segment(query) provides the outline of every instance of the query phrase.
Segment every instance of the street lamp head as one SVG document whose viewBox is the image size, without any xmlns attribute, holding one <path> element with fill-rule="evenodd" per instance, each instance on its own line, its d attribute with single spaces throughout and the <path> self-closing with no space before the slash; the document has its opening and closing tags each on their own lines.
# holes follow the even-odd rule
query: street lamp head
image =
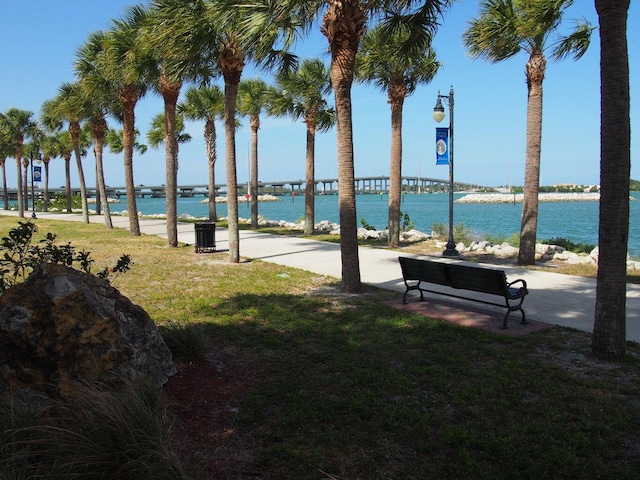
<svg viewBox="0 0 640 480">
<path fill-rule="evenodd" d="M 438 93 L 437 102 L 434 108 L 433 115 L 434 120 L 439 123 L 444 119 L 445 115 L 445 111 L 441 101 L 441 97 Z"/>
</svg>

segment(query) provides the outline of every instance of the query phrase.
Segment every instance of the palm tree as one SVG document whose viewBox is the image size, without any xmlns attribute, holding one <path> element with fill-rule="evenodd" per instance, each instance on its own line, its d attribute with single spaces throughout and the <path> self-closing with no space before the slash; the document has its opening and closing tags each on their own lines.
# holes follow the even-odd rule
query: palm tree
<svg viewBox="0 0 640 480">
<path fill-rule="evenodd" d="M 251 228 L 255 230 L 258 226 L 258 133 L 260 126 L 260 115 L 264 109 L 268 107 L 269 100 L 273 95 L 273 88 L 268 86 L 263 80 L 259 79 L 240 81 L 238 93 L 238 111 L 240 115 L 247 115 L 250 117 L 251 139 L 251 170 L 250 181 L 251 213 Z"/>
<path fill-rule="evenodd" d="M 129 225 L 130 234 L 134 236 L 140 236 L 140 228 L 137 213 L 137 207 L 133 169 L 133 159 L 135 135 L 135 108 L 139 99 L 145 95 L 148 88 L 150 73 L 154 65 L 149 46 L 143 34 L 143 28 L 147 19 L 147 12 L 143 7 L 135 6 L 127 9 L 123 17 L 113 21 L 113 28 L 107 32 L 104 44 L 104 51 L 99 64 L 102 74 L 106 80 L 115 84 L 122 107 L 123 136 L 122 140 Z"/>
<path fill-rule="evenodd" d="M 493 63 L 512 58 L 523 50 L 530 56 L 524 68 L 528 92 L 527 109 L 527 140 L 523 206 L 518 263 L 522 265 L 535 264 L 535 249 L 537 229 L 542 121 L 542 85 L 546 72 L 546 52 L 551 50 L 551 58 L 559 60 L 571 55 L 576 61 L 585 53 L 589 45 L 592 28 L 587 21 L 576 22 L 575 27 L 569 35 L 563 36 L 558 32 L 565 9 L 572 4 L 574 0 L 483 0 L 478 18 L 474 19 L 463 35 L 463 40 L 471 56 L 475 58 L 484 58 Z"/>
<path fill-rule="evenodd" d="M 0 130 L 5 138 L 13 145 L 14 149 L 13 155 L 16 160 L 17 168 L 17 198 L 19 217 L 24 219 L 23 186 L 21 173 L 22 149 L 25 138 L 31 135 L 36 127 L 36 122 L 32 119 L 33 113 L 29 111 L 22 110 L 15 108 L 11 108 L 4 113 L 0 113 Z"/>
<path fill-rule="evenodd" d="M 77 81 L 73 83 L 66 83 L 61 86 L 58 91 L 58 95 L 53 99 L 45 102 L 42 107 L 42 119 L 44 124 L 50 129 L 61 129 L 63 122 L 68 123 L 68 130 L 72 140 L 78 173 L 82 205 L 82 218 L 85 223 L 89 223 L 86 184 L 83 171 L 81 145 L 80 141 L 81 129 L 81 122 L 88 118 L 87 107 L 87 97 L 81 86 Z"/>
<path fill-rule="evenodd" d="M 155 62 L 154 80 L 153 87 L 163 97 L 165 114 L 164 119 L 165 125 L 162 130 L 165 134 L 166 166 L 166 193 L 167 235 L 169 246 L 178 246 L 177 229 L 177 186 L 178 154 L 177 135 L 175 130 L 177 126 L 176 113 L 179 94 L 184 81 L 209 80 L 213 75 L 211 63 L 207 57 L 207 53 L 196 44 L 184 42 L 182 38 L 174 36 L 171 30 L 165 29 L 165 24 L 176 20 L 174 16 L 175 8 L 180 8 L 183 0 L 153 0 L 151 4 L 145 34 Z"/>
<path fill-rule="evenodd" d="M 13 152 L 13 146 L 3 131 L 0 130 L 0 166 L 2 171 L 3 193 L 3 199 L 4 209 L 9 210 L 8 189 L 6 174 L 6 160 Z"/>
<path fill-rule="evenodd" d="M 329 107 L 325 98 L 331 91 L 331 82 L 328 69 L 323 62 L 317 59 L 307 59 L 294 71 L 280 73 L 276 77 L 276 83 L 279 89 L 271 100 L 269 113 L 276 116 L 289 116 L 295 119 L 303 119 L 306 125 L 305 200 L 305 212 L 304 235 L 312 235 L 314 231 L 315 219 L 315 136 L 317 131 L 326 131 L 335 125 L 335 110 Z"/>
<path fill-rule="evenodd" d="M 341 233 L 342 291 L 356 293 L 362 289 L 360 274 L 357 232 L 354 157 L 352 126 L 351 89 L 355 73 L 355 60 L 361 39 L 367 28 L 367 23 L 382 18 L 388 33 L 404 24 L 414 24 L 423 27 L 412 29 L 416 34 L 415 41 L 423 41 L 436 29 L 438 17 L 452 0 L 433 0 L 428 2 L 407 0 L 390 1 L 330 0 L 325 1 L 285 0 L 274 2 L 270 0 L 247 0 L 243 25 L 248 35 L 255 39 L 274 34 L 274 30 L 282 29 L 284 38 L 289 38 L 290 29 L 298 24 L 303 27 L 311 25 L 318 14 L 324 13 L 321 30 L 327 39 L 331 57 L 330 69 L 337 117 L 337 136 L 340 222 Z"/>
<path fill-rule="evenodd" d="M 222 116 L 224 103 L 224 94 L 216 84 L 212 86 L 205 86 L 200 88 L 192 87 L 186 91 L 185 97 L 184 101 L 178 104 L 178 112 L 182 114 L 186 119 L 195 120 L 205 120 L 204 132 L 205 146 L 208 164 L 208 194 L 209 220 L 213 222 L 217 221 L 217 217 L 215 197 L 215 165 L 217 158 L 216 144 L 217 138 L 215 123 L 216 119 Z"/>
<path fill-rule="evenodd" d="M 391 35 L 381 26 L 377 26 L 367 32 L 362 40 L 361 49 L 356 60 L 356 74 L 359 80 L 374 84 L 387 93 L 388 102 L 391 107 L 391 142 L 388 228 L 389 232 L 388 243 L 390 247 L 399 247 L 402 168 L 402 117 L 405 98 L 413 93 L 419 84 L 431 82 L 439 69 L 440 65 L 430 44 L 422 45 L 412 44 L 413 36 L 411 30 L 401 29 L 394 30 Z"/>
<path fill-rule="evenodd" d="M 65 148 L 63 140 L 61 139 L 62 133 L 66 133 L 69 138 L 69 144 L 72 144 L 68 132 L 55 133 L 51 132 L 42 137 L 40 145 L 42 152 L 42 159 L 44 167 L 44 172 L 43 205 L 43 211 L 48 211 L 49 205 L 49 170 L 51 158 L 64 157 Z M 69 193 L 70 195 L 70 179 L 68 184 Z M 66 173 L 70 170 L 65 169 Z M 68 198 L 70 208 L 70 197 L 69 200 Z M 70 152 L 70 148 L 66 150 Z"/>
<path fill-rule="evenodd" d="M 599 264 L 597 276 L 596 307 L 592 346 L 593 353 L 602 358 L 624 359 L 626 348 L 626 260 L 628 240 L 629 208 L 630 148 L 631 131 L 630 126 L 630 91 L 627 34 L 627 18 L 630 0 L 594 0 L 599 18 L 601 53 L 601 191 L 599 222 Z"/>
<path fill-rule="evenodd" d="M 55 134 L 58 147 L 58 154 L 65 160 L 65 188 L 66 210 L 67 214 L 72 212 L 71 182 L 70 171 L 70 163 L 74 150 L 72 138 L 68 131 L 60 131 Z"/>
<path fill-rule="evenodd" d="M 105 142 L 105 136 L 108 129 L 106 118 L 110 113 L 120 118 L 122 114 L 118 98 L 117 84 L 107 78 L 102 64 L 107 48 L 107 35 L 103 32 L 99 31 L 90 34 L 86 42 L 77 50 L 74 65 L 74 69 L 79 79 L 82 88 L 87 98 L 86 105 L 94 146 L 94 151 L 96 162 L 96 180 L 98 193 L 96 197 L 96 209 L 99 210 L 101 203 L 103 207 L 103 213 L 106 227 L 113 228 L 106 191 L 103 162 L 103 154 Z"/>
<path fill-rule="evenodd" d="M 238 88 L 246 60 L 253 60 L 272 67 L 279 58 L 282 65 L 291 64 L 292 56 L 280 51 L 273 50 L 276 39 L 272 31 L 251 39 L 241 35 L 241 28 L 247 20 L 245 12 L 235 1 L 223 0 L 187 0 L 171 2 L 171 9 L 167 10 L 163 27 L 166 34 L 180 40 L 183 44 L 201 50 L 202 58 L 215 63 L 215 67 L 221 72 L 225 83 L 225 103 L 224 107 L 225 129 L 225 138 L 229 257 L 230 263 L 238 263 L 240 259 L 239 244 L 236 151 L 235 137 Z M 285 41 L 284 48 L 289 45 Z"/>
</svg>

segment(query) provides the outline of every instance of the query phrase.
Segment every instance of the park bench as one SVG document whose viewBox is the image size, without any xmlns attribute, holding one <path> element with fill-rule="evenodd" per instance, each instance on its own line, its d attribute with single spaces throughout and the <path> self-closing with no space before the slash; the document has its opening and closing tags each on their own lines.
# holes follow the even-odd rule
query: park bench
<svg viewBox="0 0 640 480">
<path fill-rule="evenodd" d="M 526 323 L 526 317 L 522 305 L 525 297 L 528 293 L 526 282 L 523 278 L 508 283 L 505 272 L 497 269 L 440 261 L 436 261 L 404 257 L 399 257 L 403 278 L 406 288 L 403 298 L 403 303 L 407 304 L 407 294 L 411 291 L 416 290 L 420 291 L 420 301 L 424 300 L 423 291 L 482 303 L 495 306 L 506 307 L 507 311 L 504 318 L 502 328 L 507 329 L 507 320 L 510 313 L 517 310 L 521 312 L 523 325 Z M 504 299 L 504 303 L 499 303 L 481 298 L 477 298 L 428 289 L 422 285 L 426 283 L 435 284 L 461 290 L 471 291 L 488 295 L 499 296 Z"/>
</svg>

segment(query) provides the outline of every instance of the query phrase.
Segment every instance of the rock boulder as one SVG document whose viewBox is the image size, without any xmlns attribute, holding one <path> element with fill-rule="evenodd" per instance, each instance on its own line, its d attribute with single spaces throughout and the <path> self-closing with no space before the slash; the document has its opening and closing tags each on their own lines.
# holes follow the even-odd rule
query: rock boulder
<svg viewBox="0 0 640 480">
<path fill-rule="evenodd" d="M 7 290 L 0 298 L 0 390 L 13 389 L 35 389 L 64 396 L 72 393 L 74 384 L 79 381 L 112 383 L 124 380 L 133 381 L 144 378 L 162 386 L 176 371 L 172 357 L 155 324 L 142 308 L 134 304 L 106 281 L 92 275 L 60 265 L 44 264 L 34 270 L 26 281 Z"/>
</svg>

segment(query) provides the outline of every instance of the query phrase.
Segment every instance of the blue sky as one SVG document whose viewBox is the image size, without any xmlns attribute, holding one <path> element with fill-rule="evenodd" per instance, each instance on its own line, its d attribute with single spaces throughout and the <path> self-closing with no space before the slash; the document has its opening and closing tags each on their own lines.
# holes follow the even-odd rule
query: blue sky
<svg viewBox="0 0 640 480">
<path fill-rule="evenodd" d="M 435 124 L 432 113 L 438 91 L 445 95 L 453 85 L 455 93 L 455 177 L 457 181 L 487 185 L 523 185 L 525 157 L 526 91 L 524 68 L 527 58 L 525 53 L 498 64 L 469 59 L 460 40 L 468 22 L 478 14 L 478 0 L 461 0 L 446 15 L 434 41 L 437 56 L 443 67 L 431 84 L 423 85 L 405 102 L 403 174 L 447 179 L 448 167 L 435 165 Z M 111 28 L 111 19 L 120 17 L 131 0 L 23 0 L 19 2 L 0 0 L 0 112 L 15 107 L 39 113 L 42 102 L 55 96 L 60 85 L 73 79 L 72 63 L 77 49 L 92 31 Z M 544 84 L 543 131 L 541 185 L 561 183 L 597 184 L 599 180 L 599 34 L 595 30 L 589 50 L 579 61 L 548 62 Z M 353 108 L 356 176 L 389 175 L 390 112 L 385 93 L 371 86 L 355 84 L 353 91 Z M 265 117 L 259 135 L 259 175 L 262 182 L 304 179 L 305 128 L 303 123 Z M 180 147 L 179 185 L 206 183 L 206 162 L 202 138 L 203 124 L 189 123 L 187 128 L 194 140 Z M 631 80 L 631 112 L 632 132 L 638 123 L 640 78 L 640 36 L 640 2 L 631 2 L 628 28 Z M 135 184 L 156 185 L 165 184 L 163 147 L 134 157 Z M 316 137 L 316 178 L 333 178 L 337 176 L 335 129 Z M 135 123 L 144 136 L 154 115 L 162 111 L 162 100 L 151 94 L 138 104 Z M 248 174 L 249 138 L 248 119 L 237 135 L 238 181 L 246 181 Z M 564 24 L 570 28 L 573 19 L 585 18 L 597 27 L 597 14 L 592 0 L 577 0 L 567 12 Z M 299 47 L 301 56 L 322 58 L 329 64 L 325 38 L 316 30 Z M 107 184 L 118 187 L 125 183 L 121 156 L 107 153 L 105 172 Z M 223 125 L 218 124 L 219 158 L 215 173 L 221 182 L 225 179 Z M 64 185 L 63 161 L 58 159 L 51 163 L 51 187 Z M 632 137 L 632 178 L 640 180 L 640 168 L 634 163 L 640 156 L 640 143 Z M 87 184 L 94 184 L 92 153 L 83 162 Z M 7 161 L 7 174 L 10 186 L 15 187 L 15 161 Z M 270 82 L 268 75 L 248 66 L 242 79 L 260 76 Z M 77 185 L 77 176 L 73 160 L 72 184 Z M 109 126 L 120 128 L 113 120 Z"/>
</svg>

